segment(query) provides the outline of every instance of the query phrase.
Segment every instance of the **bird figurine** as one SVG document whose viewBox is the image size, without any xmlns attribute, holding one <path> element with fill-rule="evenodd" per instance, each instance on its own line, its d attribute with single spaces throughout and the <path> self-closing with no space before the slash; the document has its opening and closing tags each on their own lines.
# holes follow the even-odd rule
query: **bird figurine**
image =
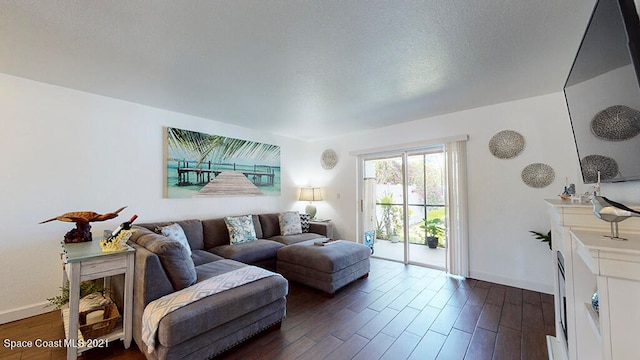
<svg viewBox="0 0 640 360">
<path fill-rule="evenodd" d="M 594 206 L 593 213 L 599 218 L 610 223 L 611 231 L 611 235 L 604 237 L 617 240 L 627 240 L 619 237 L 618 223 L 631 217 L 640 217 L 640 212 L 632 209 L 620 203 L 608 199 L 608 198 L 600 196 L 594 196 L 591 201 Z"/>
<path fill-rule="evenodd" d="M 66 243 L 72 243 L 83 242 L 92 240 L 90 229 L 91 229 L 90 222 L 103 221 L 115 218 L 126 206 L 112 212 L 103 214 L 99 214 L 95 212 L 83 211 L 69 212 L 47 220 L 40 222 L 42 224 L 56 220 L 66 222 L 76 222 L 76 227 L 65 234 L 64 241 Z"/>
</svg>

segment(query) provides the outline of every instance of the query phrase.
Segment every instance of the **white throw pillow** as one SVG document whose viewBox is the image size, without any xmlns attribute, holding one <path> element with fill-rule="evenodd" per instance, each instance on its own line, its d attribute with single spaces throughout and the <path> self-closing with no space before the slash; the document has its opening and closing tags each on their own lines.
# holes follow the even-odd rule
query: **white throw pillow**
<svg viewBox="0 0 640 360">
<path fill-rule="evenodd" d="M 190 257 L 192 253 L 190 246 L 183 229 L 179 224 L 175 223 L 170 225 L 159 228 L 161 234 L 166 237 L 170 239 L 179 243 L 187 249 Z"/>
<path fill-rule="evenodd" d="M 289 211 L 287 212 L 279 213 L 278 215 L 279 221 L 280 231 L 282 235 L 290 235 L 301 234 L 302 232 L 300 215 L 298 211 Z"/>
</svg>

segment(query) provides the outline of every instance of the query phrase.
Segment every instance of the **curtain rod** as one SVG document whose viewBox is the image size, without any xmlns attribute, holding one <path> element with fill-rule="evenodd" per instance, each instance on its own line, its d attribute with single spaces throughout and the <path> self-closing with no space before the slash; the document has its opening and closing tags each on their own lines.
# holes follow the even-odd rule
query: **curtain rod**
<svg viewBox="0 0 640 360">
<path fill-rule="evenodd" d="M 349 152 L 349 155 L 354 156 L 376 153 L 383 153 L 387 152 L 400 150 L 409 151 L 423 148 L 435 145 L 440 145 L 452 142 L 461 141 L 468 141 L 470 136 L 466 135 L 460 135 L 449 137 L 434 139 L 425 140 L 416 142 L 407 143 L 390 145 L 379 147 L 371 148 L 360 150 L 356 150 Z"/>
</svg>

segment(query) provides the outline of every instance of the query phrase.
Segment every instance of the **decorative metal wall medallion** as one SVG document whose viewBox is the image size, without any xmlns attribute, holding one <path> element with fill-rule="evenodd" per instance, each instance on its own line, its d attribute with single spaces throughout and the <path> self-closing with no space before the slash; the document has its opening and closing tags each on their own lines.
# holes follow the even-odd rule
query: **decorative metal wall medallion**
<svg viewBox="0 0 640 360">
<path fill-rule="evenodd" d="M 543 188 L 549 185 L 553 182 L 555 177 L 555 173 L 552 167 L 546 164 L 540 163 L 534 163 L 529 165 L 528 165 L 522 170 L 521 177 L 523 182 L 527 185 L 534 188 Z"/>
<path fill-rule="evenodd" d="M 524 148 L 525 144 L 525 140 L 523 136 L 517 132 L 510 130 L 503 130 L 494 135 L 489 142 L 489 149 L 492 155 L 501 159 L 510 159 L 516 157 Z"/>
<path fill-rule="evenodd" d="M 336 152 L 332 149 L 327 149 L 322 153 L 321 158 L 321 165 L 323 168 L 328 170 L 334 168 L 338 161 L 338 157 Z"/>
<path fill-rule="evenodd" d="M 614 178 L 618 175 L 619 171 L 617 162 L 612 158 L 601 155 L 588 155 L 581 159 L 581 165 L 583 176 L 585 183 L 593 183 L 597 182 L 598 175 L 597 174 L 600 170 L 600 177 L 601 181 L 609 180 Z"/>
<path fill-rule="evenodd" d="M 634 137 L 640 133 L 640 111 L 621 105 L 616 105 L 607 108 L 597 113 L 592 120 L 590 126 L 592 133 L 599 139 L 610 141 L 622 141 L 630 139 Z"/>
</svg>

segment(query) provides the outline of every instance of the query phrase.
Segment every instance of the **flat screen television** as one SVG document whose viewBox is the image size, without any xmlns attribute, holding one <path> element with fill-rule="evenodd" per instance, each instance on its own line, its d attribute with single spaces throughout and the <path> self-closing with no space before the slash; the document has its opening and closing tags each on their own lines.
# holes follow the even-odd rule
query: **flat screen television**
<svg viewBox="0 0 640 360">
<path fill-rule="evenodd" d="M 598 182 L 598 172 L 601 182 L 615 182 L 640 180 L 640 52 L 640 26 L 634 0 L 599 0 L 596 4 L 572 67 L 564 87 L 565 98 L 567 103 L 583 179 L 585 184 Z"/>
</svg>

